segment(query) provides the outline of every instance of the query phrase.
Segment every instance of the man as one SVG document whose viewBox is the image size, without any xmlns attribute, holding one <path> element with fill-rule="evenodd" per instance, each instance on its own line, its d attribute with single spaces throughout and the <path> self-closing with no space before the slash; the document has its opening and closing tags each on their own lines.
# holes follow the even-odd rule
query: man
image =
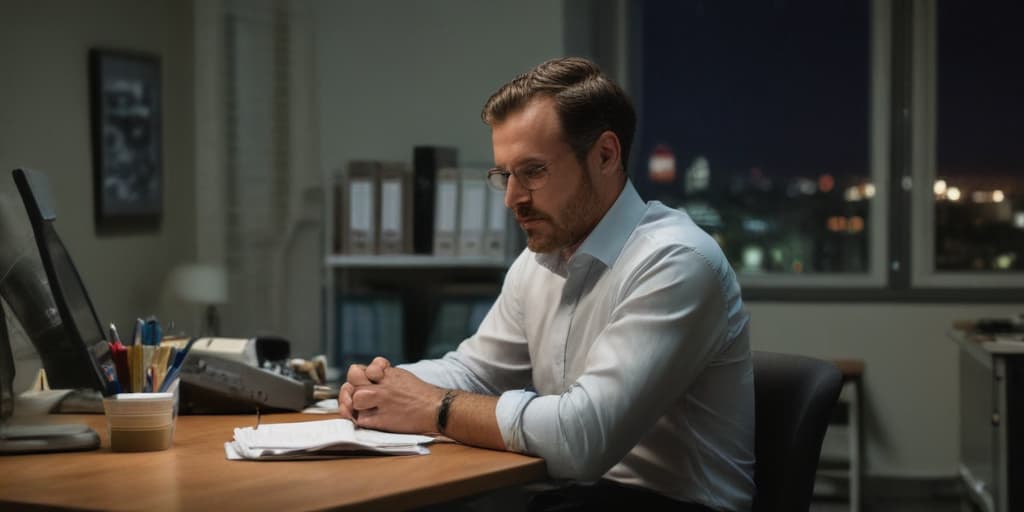
<svg viewBox="0 0 1024 512">
<path fill-rule="evenodd" d="M 627 178 L 626 165 L 635 127 L 635 112 L 625 93 L 585 59 L 569 58 L 550 60 L 503 86 L 487 101 L 481 117 L 491 127 L 495 168 L 487 174 L 491 184 L 505 190 L 505 203 L 527 235 L 527 247 L 510 267 L 499 297 L 475 334 L 441 359 L 395 367 L 378 357 L 367 367 L 352 365 L 339 394 L 340 414 L 362 427 L 399 432 L 439 432 L 466 444 L 543 456 L 551 478 L 575 484 L 537 498 L 533 505 L 593 507 L 596 503 L 682 510 L 747 510 L 753 497 L 754 437 L 753 380 L 746 315 L 735 276 L 716 243 L 682 212 L 654 202 L 644 204 Z"/>
</svg>

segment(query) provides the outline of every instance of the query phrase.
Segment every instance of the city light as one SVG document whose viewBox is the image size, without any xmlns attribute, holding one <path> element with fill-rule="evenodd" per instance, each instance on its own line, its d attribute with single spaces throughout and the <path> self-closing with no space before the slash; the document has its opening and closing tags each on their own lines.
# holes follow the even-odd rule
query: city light
<svg viewBox="0 0 1024 512">
<path fill-rule="evenodd" d="M 961 192 L 959 188 L 955 187 L 948 187 L 945 192 L 946 197 L 951 201 L 955 202 L 959 200 L 961 196 Z"/>
<path fill-rule="evenodd" d="M 936 180 L 933 186 L 933 191 L 936 196 L 942 196 L 946 194 L 947 188 L 947 184 L 945 180 L 940 179 Z"/>
<path fill-rule="evenodd" d="M 821 192 L 825 193 L 829 192 L 833 189 L 835 184 L 835 180 L 832 175 L 826 173 L 822 175 L 818 178 L 818 187 Z"/>
<path fill-rule="evenodd" d="M 995 268 L 999 270 L 1007 270 L 1011 268 L 1016 257 L 1015 253 L 1003 253 L 996 256 L 993 263 Z"/>
<path fill-rule="evenodd" d="M 762 270 L 763 255 L 763 250 L 761 247 L 754 245 L 749 245 L 744 248 L 742 253 L 743 267 L 744 271 L 751 272 L 756 272 Z"/>
<path fill-rule="evenodd" d="M 866 183 L 847 187 L 844 192 L 844 199 L 848 202 L 856 202 L 865 199 L 870 199 L 874 197 L 876 192 L 875 186 L 871 183 Z"/>
<path fill-rule="evenodd" d="M 768 224 L 764 219 L 748 218 L 743 218 L 742 223 L 744 231 L 757 234 L 764 233 L 768 230 Z"/>
<path fill-rule="evenodd" d="M 828 230 L 832 232 L 841 232 L 847 230 L 847 218 L 843 216 L 832 216 L 828 217 L 826 225 Z"/>
<path fill-rule="evenodd" d="M 853 216 L 849 218 L 848 228 L 849 232 L 854 233 L 858 233 L 864 230 L 864 221 L 862 217 L 858 216 Z"/>
<path fill-rule="evenodd" d="M 826 226 L 829 231 L 839 233 L 845 232 L 848 233 L 861 233 L 864 229 L 864 219 L 860 216 L 853 216 L 849 217 L 841 216 L 831 216 L 826 219 Z"/>
<path fill-rule="evenodd" d="M 976 190 L 971 193 L 971 201 L 975 203 L 1002 203 L 1005 199 L 1005 193 L 998 189 L 992 191 Z"/>
</svg>

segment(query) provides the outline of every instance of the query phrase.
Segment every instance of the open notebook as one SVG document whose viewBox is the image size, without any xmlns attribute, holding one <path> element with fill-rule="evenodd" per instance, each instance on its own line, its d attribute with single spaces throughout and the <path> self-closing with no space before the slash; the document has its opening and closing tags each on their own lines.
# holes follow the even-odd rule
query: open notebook
<svg viewBox="0 0 1024 512">
<path fill-rule="evenodd" d="M 253 427 L 235 428 L 233 441 L 225 443 L 225 452 L 228 460 L 289 460 L 381 455 L 419 455 L 428 454 L 429 450 L 425 445 L 435 440 L 430 436 L 390 433 L 356 427 L 351 421 L 344 419 L 330 419 L 330 420 L 269 424 L 260 425 L 257 429 Z"/>
</svg>

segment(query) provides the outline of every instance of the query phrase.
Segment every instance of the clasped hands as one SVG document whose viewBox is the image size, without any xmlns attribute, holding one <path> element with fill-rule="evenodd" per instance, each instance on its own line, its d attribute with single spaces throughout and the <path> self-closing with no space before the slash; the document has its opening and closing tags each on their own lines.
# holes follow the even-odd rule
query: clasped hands
<svg viewBox="0 0 1024 512">
<path fill-rule="evenodd" d="M 437 432 L 437 411 L 445 391 L 421 380 L 408 371 L 393 367 L 388 360 L 377 356 L 368 366 L 352 364 L 348 371 L 346 381 L 338 391 L 339 412 L 342 418 L 349 419 L 360 427 L 402 433 L 424 433 Z"/>
</svg>

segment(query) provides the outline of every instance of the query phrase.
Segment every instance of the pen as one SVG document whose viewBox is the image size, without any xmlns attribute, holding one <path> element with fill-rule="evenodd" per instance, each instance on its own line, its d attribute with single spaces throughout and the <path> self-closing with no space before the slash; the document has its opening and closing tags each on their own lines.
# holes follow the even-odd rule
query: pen
<svg viewBox="0 0 1024 512">
<path fill-rule="evenodd" d="M 109 328 L 109 341 L 112 343 L 121 344 L 121 341 L 118 332 L 114 323 L 110 323 Z"/>
<path fill-rule="evenodd" d="M 126 348 L 122 343 L 114 323 L 109 323 L 109 335 L 110 339 L 108 342 L 111 353 L 111 357 L 114 364 L 110 370 L 113 374 L 113 381 L 110 382 L 112 388 L 116 386 L 116 393 L 122 392 L 121 380 L 128 384 L 130 382 Z M 108 371 L 105 367 L 104 371 Z"/>
<path fill-rule="evenodd" d="M 164 392 L 178 376 L 182 365 L 191 348 L 198 338 L 191 338 L 185 347 L 177 352 L 176 356 L 173 363 L 164 377 L 159 390 L 160 392 Z"/>
<path fill-rule="evenodd" d="M 184 348 L 178 351 L 172 364 L 172 367 L 180 367 L 191 348 L 198 338 L 191 338 Z"/>
<path fill-rule="evenodd" d="M 101 366 L 102 370 L 107 381 L 107 390 L 109 395 L 113 395 L 121 392 L 121 388 L 115 367 L 108 363 Z"/>
<path fill-rule="evenodd" d="M 160 385 L 158 392 L 166 392 L 168 387 L 177 379 L 179 374 L 180 366 L 177 366 L 168 371 Z"/>
<path fill-rule="evenodd" d="M 145 325 L 144 321 L 140 318 L 137 318 L 135 327 L 133 331 L 132 342 L 133 345 L 141 345 L 142 341 L 143 332 Z"/>
</svg>

